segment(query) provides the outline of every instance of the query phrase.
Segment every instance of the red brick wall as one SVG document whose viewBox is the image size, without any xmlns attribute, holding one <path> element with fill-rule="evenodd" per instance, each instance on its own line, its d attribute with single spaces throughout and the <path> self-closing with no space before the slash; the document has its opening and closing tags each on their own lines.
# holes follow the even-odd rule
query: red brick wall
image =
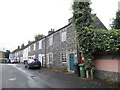
<svg viewBox="0 0 120 90">
<path fill-rule="evenodd" d="M 95 65 L 95 69 L 98 70 L 105 71 L 116 72 L 120 72 L 120 60 L 94 60 L 93 63 Z M 118 66 L 119 66 L 119 67 L 118 68 Z"/>
</svg>

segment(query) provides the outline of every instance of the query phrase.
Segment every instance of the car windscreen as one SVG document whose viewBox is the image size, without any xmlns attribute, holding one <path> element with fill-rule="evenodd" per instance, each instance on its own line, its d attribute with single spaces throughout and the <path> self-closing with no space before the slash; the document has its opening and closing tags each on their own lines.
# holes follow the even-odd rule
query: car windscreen
<svg viewBox="0 0 120 90">
<path fill-rule="evenodd" d="M 29 58 L 28 63 L 35 62 L 41 62 L 37 59 L 30 59 Z"/>
<path fill-rule="evenodd" d="M 30 59 L 29 58 L 28 63 L 35 62 L 35 60 L 34 59 Z"/>
<path fill-rule="evenodd" d="M 41 62 L 37 59 L 34 59 L 35 62 Z"/>
</svg>

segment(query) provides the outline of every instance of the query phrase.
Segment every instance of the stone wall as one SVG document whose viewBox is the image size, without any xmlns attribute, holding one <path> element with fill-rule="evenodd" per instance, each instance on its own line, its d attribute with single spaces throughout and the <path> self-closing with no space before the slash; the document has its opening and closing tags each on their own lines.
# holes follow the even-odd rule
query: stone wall
<svg viewBox="0 0 120 90">
<path fill-rule="evenodd" d="M 94 77 L 99 79 L 106 80 L 111 80 L 115 82 L 119 82 L 118 81 L 120 82 L 120 55 L 119 51 L 117 52 L 104 52 L 96 53 L 95 60 L 94 59 L 93 63 L 95 66 L 95 68 Z"/>
<path fill-rule="evenodd" d="M 116 82 L 120 82 L 120 72 L 111 72 L 107 71 L 95 70 L 94 74 L 95 78 L 103 80 L 108 80 Z"/>
<path fill-rule="evenodd" d="M 50 34 L 46 39 L 47 43 L 46 41 L 46 52 L 47 56 L 46 60 L 48 67 L 52 67 L 52 68 L 64 70 L 68 70 L 70 69 L 69 62 L 69 55 L 70 53 L 74 53 L 75 55 L 74 59 L 74 63 L 78 62 L 77 61 L 77 50 L 75 42 L 75 31 L 73 29 L 71 24 L 70 24 L 66 26 L 57 31 L 52 34 L 53 38 L 53 44 L 51 45 L 49 45 L 50 41 L 49 43 L 49 39 L 51 36 Z M 66 52 L 66 62 L 62 62 L 62 58 L 61 53 L 62 51 Z M 64 41 L 61 40 L 61 36 L 62 32 L 66 32 L 66 40 Z M 53 57 L 53 59 L 52 63 L 49 64 L 49 59 L 48 61 L 49 55 L 49 53 L 52 53 Z"/>
</svg>

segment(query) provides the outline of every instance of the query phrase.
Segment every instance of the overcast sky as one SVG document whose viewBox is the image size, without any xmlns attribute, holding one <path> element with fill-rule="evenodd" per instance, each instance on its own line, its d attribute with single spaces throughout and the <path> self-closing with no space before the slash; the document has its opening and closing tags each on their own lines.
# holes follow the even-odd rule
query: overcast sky
<svg viewBox="0 0 120 90">
<path fill-rule="evenodd" d="M 72 6 L 71 8 L 72 2 L 74 0 L 0 0 L 0 50 L 7 50 L 7 49 L 12 51 L 18 47 L 18 45 L 22 45 L 22 43 L 23 43 L 27 44 L 28 40 L 34 40 L 34 36 L 37 34 L 42 34 L 47 35 L 48 31 L 52 28 L 56 30 L 68 24 L 68 19 L 72 17 Z M 111 19 L 115 17 L 115 14 L 118 9 L 118 1 L 120 1 L 120 0 L 91 0 L 92 2 L 91 8 L 92 8 L 94 13 L 96 13 L 100 20 L 104 23 L 107 28 L 110 28 L 109 25 L 111 23 Z"/>
</svg>

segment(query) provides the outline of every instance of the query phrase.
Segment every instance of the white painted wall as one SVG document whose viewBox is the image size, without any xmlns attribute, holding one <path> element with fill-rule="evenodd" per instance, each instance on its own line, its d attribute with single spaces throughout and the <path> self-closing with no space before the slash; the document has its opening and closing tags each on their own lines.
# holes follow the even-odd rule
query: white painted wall
<svg viewBox="0 0 120 90">
<path fill-rule="evenodd" d="M 28 47 L 24 49 L 23 52 L 23 60 L 28 60 Z"/>
</svg>

